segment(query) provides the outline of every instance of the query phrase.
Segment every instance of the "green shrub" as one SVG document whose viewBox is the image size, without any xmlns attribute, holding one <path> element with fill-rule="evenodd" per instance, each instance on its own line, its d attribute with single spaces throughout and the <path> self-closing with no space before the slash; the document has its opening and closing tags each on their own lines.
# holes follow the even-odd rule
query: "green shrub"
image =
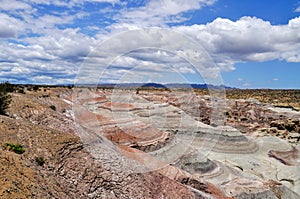
<svg viewBox="0 0 300 199">
<path fill-rule="evenodd" d="M 36 159 L 35 159 L 37 163 L 39 166 L 43 166 L 45 162 L 44 158 L 42 157 L 36 157 Z"/>
<path fill-rule="evenodd" d="M 8 92 L 12 92 L 13 90 L 13 86 L 7 82 L 5 82 L 0 84 L 0 114 L 2 115 L 6 115 L 6 109 L 8 108 L 11 101 L 11 97 L 8 93 Z"/>
<path fill-rule="evenodd" d="M 25 152 L 25 150 L 21 144 L 15 144 L 17 145 L 9 143 L 4 143 L 3 146 L 6 150 L 12 151 L 18 154 L 21 154 Z"/>
</svg>

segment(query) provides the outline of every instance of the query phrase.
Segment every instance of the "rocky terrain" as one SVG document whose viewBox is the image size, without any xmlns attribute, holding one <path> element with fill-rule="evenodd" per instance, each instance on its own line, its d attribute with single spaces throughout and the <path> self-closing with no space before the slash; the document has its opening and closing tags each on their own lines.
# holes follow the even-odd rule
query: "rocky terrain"
<svg viewBox="0 0 300 199">
<path fill-rule="evenodd" d="M 300 198 L 300 182 L 299 129 L 300 113 L 296 110 L 273 106 L 265 101 L 245 98 L 226 100 L 226 106 L 217 113 L 219 118 L 224 116 L 223 126 L 216 124 L 212 117 L 215 112 L 209 95 L 155 90 L 140 91 L 121 89 L 67 88 L 56 88 L 40 89 L 36 91 L 25 90 L 26 94 L 20 93 L 11 93 L 12 101 L 6 115 L 0 116 L 0 198 L 204 198 Z M 5 144 L 21 144 L 25 152 L 17 153 Z"/>
<path fill-rule="evenodd" d="M 284 90 L 276 89 L 278 90 L 264 89 L 230 89 L 226 90 L 226 98 L 229 99 L 254 99 L 258 100 L 263 103 L 266 103 L 271 104 L 276 107 L 287 108 L 289 108 L 295 110 L 300 111 L 300 91 L 298 90 Z M 200 95 L 208 95 L 210 91 L 202 89 L 198 89 L 194 91 Z"/>
</svg>

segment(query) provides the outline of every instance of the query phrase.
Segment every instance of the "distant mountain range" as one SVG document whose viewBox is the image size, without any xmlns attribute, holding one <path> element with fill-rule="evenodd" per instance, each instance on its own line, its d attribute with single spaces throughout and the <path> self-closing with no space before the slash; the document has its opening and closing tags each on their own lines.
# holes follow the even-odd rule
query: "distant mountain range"
<svg viewBox="0 0 300 199">
<path fill-rule="evenodd" d="M 166 84 L 152 83 L 122 83 L 120 84 L 98 84 L 99 87 L 107 87 L 126 88 L 134 87 L 149 88 L 170 88 L 168 89 L 175 88 L 179 88 L 186 89 L 184 88 L 203 89 L 234 89 L 236 88 L 226 86 L 224 85 L 220 85 L 202 84 L 196 84 L 178 83 L 170 83 Z"/>
</svg>

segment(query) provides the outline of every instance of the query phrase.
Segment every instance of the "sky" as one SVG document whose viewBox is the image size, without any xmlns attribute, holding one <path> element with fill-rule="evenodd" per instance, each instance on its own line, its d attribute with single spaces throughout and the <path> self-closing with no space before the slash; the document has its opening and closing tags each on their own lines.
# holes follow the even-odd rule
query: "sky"
<svg viewBox="0 0 300 199">
<path fill-rule="evenodd" d="M 300 89 L 300 0 L 245 0 L 241 1 L 233 0 L 132 0 L 128 1 L 118 0 L 0 0 L 0 81 L 24 84 L 118 83 L 138 82 L 179 83 L 203 83 L 224 84 L 231 87 L 246 88 Z"/>
</svg>

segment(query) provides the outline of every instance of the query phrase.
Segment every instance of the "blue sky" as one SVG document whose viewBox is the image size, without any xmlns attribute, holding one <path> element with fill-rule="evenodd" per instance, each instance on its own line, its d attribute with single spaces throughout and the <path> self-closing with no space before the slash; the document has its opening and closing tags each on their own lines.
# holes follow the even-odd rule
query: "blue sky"
<svg viewBox="0 0 300 199">
<path fill-rule="evenodd" d="M 79 79 L 86 82 L 162 82 L 203 83 L 215 78 L 226 85 L 241 88 L 300 88 L 300 81 L 298 77 L 300 70 L 300 0 L 294 0 L 190 0 L 134 0 L 128 1 L 114 0 L 0 0 L 0 41 L 2 48 L 0 55 L 0 81 L 9 81 L 13 83 L 52 84 L 62 84 L 73 83 Z M 200 55 L 202 59 L 193 66 L 187 62 Z M 150 31 L 142 32 L 142 30 L 155 27 L 162 30 L 154 33 Z M 189 40 L 194 41 L 195 46 L 191 47 Z M 187 40 L 181 38 L 178 34 L 182 34 Z M 200 52 L 197 46 L 202 46 Z"/>
</svg>

